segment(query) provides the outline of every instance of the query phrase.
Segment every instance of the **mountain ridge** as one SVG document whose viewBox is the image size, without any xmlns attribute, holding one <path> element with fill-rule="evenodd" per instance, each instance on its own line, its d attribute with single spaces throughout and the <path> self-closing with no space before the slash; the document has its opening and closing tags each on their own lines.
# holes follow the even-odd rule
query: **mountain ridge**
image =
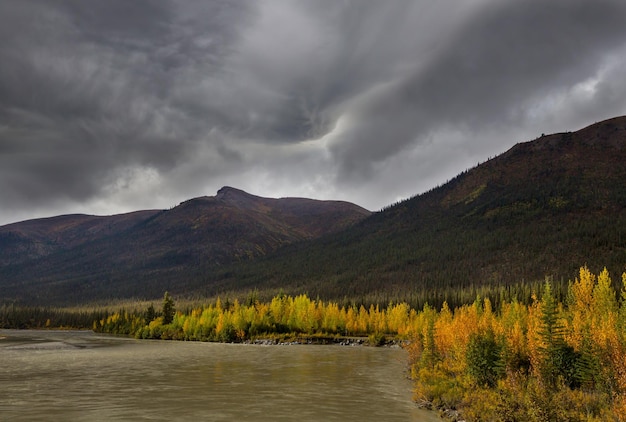
<svg viewBox="0 0 626 422">
<path fill-rule="evenodd" d="M 168 211 L 162 211 L 137 224 L 133 229 L 55 256 L 54 261 L 44 257 L 33 267 L 19 264 L 0 268 L 0 297 L 27 291 L 33 301 L 45 294 L 48 299 L 74 301 L 113 297 L 160 297 L 164 290 L 193 297 L 235 296 L 253 290 L 269 294 L 305 292 L 314 297 L 376 303 L 405 300 L 413 304 L 472 301 L 483 288 L 528 301 L 535 283 L 551 277 L 562 284 L 575 276 L 579 266 L 589 264 L 596 273 L 604 266 L 617 275 L 626 269 L 626 141 L 626 117 L 617 117 L 571 132 L 553 134 L 517 144 L 504 153 L 463 172 L 445 184 L 374 213 L 341 201 L 316 201 L 303 198 L 262 198 L 225 185 L 214 197 L 193 198 Z M 232 239 L 228 256 L 208 240 L 207 233 Z M 309 205 L 332 206 L 329 214 Z M 288 229 L 299 215 L 301 224 L 294 230 Z M 314 231 L 322 226 L 329 230 L 323 235 Z M 338 227 L 327 227 L 328 221 L 339 221 Z M 141 251 L 150 246 L 150 254 Z"/>
</svg>

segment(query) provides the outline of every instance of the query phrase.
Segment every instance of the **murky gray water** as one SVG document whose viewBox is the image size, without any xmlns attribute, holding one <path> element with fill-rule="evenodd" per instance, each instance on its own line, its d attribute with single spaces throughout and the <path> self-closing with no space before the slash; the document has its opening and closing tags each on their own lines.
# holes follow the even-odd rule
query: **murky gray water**
<svg viewBox="0 0 626 422">
<path fill-rule="evenodd" d="M 246 421 L 347 421 L 438 421 L 434 414 L 416 408 L 411 401 L 411 383 L 405 377 L 406 353 L 400 349 L 329 346 L 270 346 L 180 342 L 144 341 L 97 335 L 89 332 L 19 331 L 0 330 L 0 419 L 15 421 L 50 420 L 62 421 L 75 420 L 81 421 L 142 420 Z"/>
</svg>

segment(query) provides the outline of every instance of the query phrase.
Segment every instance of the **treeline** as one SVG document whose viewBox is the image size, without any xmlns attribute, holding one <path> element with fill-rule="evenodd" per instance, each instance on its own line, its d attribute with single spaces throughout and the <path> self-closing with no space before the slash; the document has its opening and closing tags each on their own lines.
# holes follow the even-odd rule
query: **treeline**
<svg viewBox="0 0 626 422">
<path fill-rule="evenodd" d="M 370 340 L 376 343 L 383 342 L 386 335 L 407 339 L 411 337 L 411 329 L 415 326 L 418 319 L 418 312 L 405 303 L 389 304 L 384 307 L 372 305 L 368 308 L 361 306 L 341 307 L 337 303 L 311 299 L 306 295 L 291 296 L 277 295 L 269 303 L 251 299 L 246 303 L 241 303 L 237 300 L 223 303 L 219 298 L 212 304 L 194 308 L 186 312 L 176 311 L 172 298 L 166 293 L 161 311 L 156 311 L 152 305 L 143 313 L 119 311 L 93 322 L 93 331 L 129 335 L 137 338 L 232 342 L 240 342 L 258 337 L 279 335 L 334 336 L 370 336 Z"/>
<path fill-rule="evenodd" d="M 11 304 L 0 305 L 0 328 L 9 329 L 34 329 L 57 328 L 91 329 L 93 325 L 93 321 L 98 320 L 108 315 L 108 311 L 96 309 L 88 310 L 73 310 L 58 308 L 23 306 Z"/>
<path fill-rule="evenodd" d="M 456 410 L 459 418 L 470 421 L 626 421 L 626 288 L 622 289 L 619 301 L 608 272 L 604 270 L 596 276 L 585 267 L 580 269 L 579 277 L 569 284 L 567 297 L 562 302 L 555 299 L 550 282 L 546 282 L 541 295 L 528 305 L 515 301 L 503 304 L 497 312 L 487 298 L 452 310 L 445 305 L 439 311 L 427 306 L 419 313 L 417 325 L 411 328 L 416 334 L 409 348 L 417 400 L 441 408 Z M 621 282 L 626 286 L 626 273 Z"/>
</svg>

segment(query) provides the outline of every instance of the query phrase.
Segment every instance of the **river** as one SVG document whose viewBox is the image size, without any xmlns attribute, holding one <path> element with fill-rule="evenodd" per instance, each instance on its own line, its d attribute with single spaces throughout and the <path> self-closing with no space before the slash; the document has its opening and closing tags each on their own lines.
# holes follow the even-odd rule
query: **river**
<svg viewBox="0 0 626 422">
<path fill-rule="evenodd" d="M 86 331 L 28 331 L 0 330 L 0 419 L 15 421 L 49 420 L 72 421 L 149 420 L 153 421 L 180 420 L 209 421 L 347 421 L 440 421 L 433 413 L 418 409 L 411 401 L 411 383 L 406 377 L 406 352 L 400 349 L 309 345 L 277 346 L 139 340 L 99 335 Z"/>
</svg>

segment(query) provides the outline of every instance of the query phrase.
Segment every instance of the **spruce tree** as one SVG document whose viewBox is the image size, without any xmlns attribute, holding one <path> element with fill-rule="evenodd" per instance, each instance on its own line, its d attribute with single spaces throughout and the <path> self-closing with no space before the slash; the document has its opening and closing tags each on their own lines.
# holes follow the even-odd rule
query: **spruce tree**
<svg viewBox="0 0 626 422">
<path fill-rule="evenodd" d="M 153 304 L 150 304 L 147 309 L 145 315 L 145 323 L 148 324 L 155 319 L 156 315 L 156 313 Z"/>
<path fill-rule="evenodd" d="M 466 358 L 469 374 L 478 385 L 492 388 L 496 386 L 498 380 L 504 375 L 505 367 L 502 357 L 503 348 L 501 343 L 497 340 L 494 331 L 490 329 L 486 332 L 473 334 L 470 338 L 466 354 Z"/>
<path fill-rule="evenodd" d="M 175 313 L 175 308 L 173 299 L 170 296 L 168 292 L 165 292 L 163 300 L 162 310 L 163 322 L 164 325 L 172 323 Z"/>
<path fill-rule="evenodd" d="M 576 369 L 583 369 L 578 365 L 579 353 L 575 352 L 573 348 L 565 342 L 564 327 L 559 320 L 557 301 L 555 299 L 552 293 L 551 283 L 546 280 L 542 297 L 541 308 L 541 326 L 539 332 L 544 345 L 540 350 L 542 357 L 542 363 L 540 369 L 541 375 L 544 381 L 548 385 L 555 388 L 560 380 L 564 381 L 568 386 L 573 387 L 578 383 L 579 373 Z"/>
</svg>

